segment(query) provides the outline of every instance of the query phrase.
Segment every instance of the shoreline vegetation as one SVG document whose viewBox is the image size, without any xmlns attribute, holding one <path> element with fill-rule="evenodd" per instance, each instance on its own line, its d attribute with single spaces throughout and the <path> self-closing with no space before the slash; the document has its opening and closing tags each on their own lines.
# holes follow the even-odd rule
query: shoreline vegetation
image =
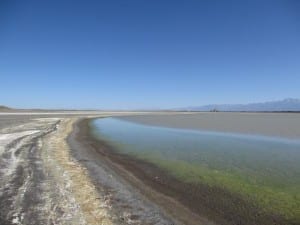
<svg viewBox="0 0 300 225">
<path fill-rule="evenodd" d="M 176 162 L 172 164 L 166 164 L 166 162 L 160 162 L 155 159 L 148 159 L 132 156 L 118 152 L 112 145 L 94 136 L 92 123 L 93 119 L 84 119 L 77 124 L 80 129 L 80 136 L 84 136 L 83 141 L 94 148 L 98 152 L 110 160 L 109 161 L 121 166 L 123 169 L 132 174 L 148 187 L 161 194 L 178 202 L 189 210 L 190 215 L 197 215 L 202 218 L 207 218 L 211 221 L 215 221 L 218 224 L 252 224 L 273 225 L 299 224 L 299 218 L 292 216 L 287 216 L 279 213 L 275 210 L 269 210 L 270 208 L 260 205 L 249 196 L 243 195 L 237 191 L 233 191 L 221 185 L 214 185 L 206 181 L 202 182 L 199 178 L 197 182 L 190 182 L 186 173 L 172 173 L 172 170 L 177 167 L 177 171 L 183 166 L 185 169 L 187 165 L 182 165 Z M 162 201 L 158 201 L 145 192 L 144 194 L 165 209 L 169 213 L 180 221 L 180 213 L 172 212 L 172 205 Z M 187 224 L 191 224 L 192 219 L 184 222 Z M 180 176 L 187 178 L 185 179 L 180 179 Z M 190 170 L 184 170 L 182 171 L 190 172 Z"/>
</svg>

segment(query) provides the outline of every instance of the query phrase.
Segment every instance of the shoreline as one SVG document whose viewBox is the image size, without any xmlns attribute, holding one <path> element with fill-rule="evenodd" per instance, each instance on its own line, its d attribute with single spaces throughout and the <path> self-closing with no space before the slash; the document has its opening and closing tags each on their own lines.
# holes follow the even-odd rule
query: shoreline
<svg viewBox="0 0 300 225">
<path fill-rule="evenodd" d="M 90 131 L 89 122 L 93 119 L 83 119 L 74 124 L 74 131 L 77 131 L 77 135 L 69 136 L 68 140 L 69 144 L 81 145 L 80 148 L 84 148 L 85 152 L 89 152 L 89 159 L 82 160 L 78 153 L 72 155 L 78 160 L 89 170 L 91 179 L 95 178 L 97 176 L 93 170 L 93 166 L 88 162 L 92 156 L 94 160 L 100 162 L 101 166 L 108 167 L 108 170 L 111 170 L 117 174 L 117 179 L 121 179 L 125 183 L 130 186 L 131 191 L 135 191 L 134 195 L 138 195 L 138 197 L 144 199 L 147 204 L 154 204 L 154 208 L 159 210 L 160 217 L 159 222 L 154 224 L 180 224 L 203 225 L 215 225 L 215 223 L 191 211 L 188 207 L 184 206 L 175 199 L 160 192 L 153 188 L 142 179 L 131 171 L 129 167 L 134 170 L 135 169 L 129 160 L 130 158 L 126 156 L 113 153 L 107 144 L 94 139 L 91 135 Z M 103 186 L 103 183 L 97 183 L 97 180 L 93 180 L 96 186 Z M 139 224 L 148 224 L 146 221 L 142 220 Z M 171 222 L 161 222 L 165 219 Z M 153 181 L 151 178 L 147 181 Z M 74 144 L 75 137 L 77 140 Z"/>
<path fill-rule="evenodd" d="M 154 203 L 144 196 L 143 191 L 149 189 L 141 182 L 117 164 L 110 160 L 110 159 L 106 151 L 98 151 L 99 149 L 89 137 L 89 130 L 88 121 L 93 120 L 91 119 L 84 118 L 77 121 L 73 124 L 73 129 L 67 139 L 68 144 L 70 147 L 72 157 L 86 169 L 88 175 L 99 194 L 106 195 L 106 201 L 110 207 L 111 214 L 114 214 L 114 224 L 157 224 L 166 225 L 183 224 L 171 218 L 169 214 L 164 211 L 161 207 Z M 140 188 L 141 186 L 145 188 L 142 191 Z"/>
<path fill-rule="evenodd" d="M 294 224 L 278 215 L 272 215 L 261 210 L 251 200 L 230 192 L 218 187 L 212 187 L 202 184 L 197 185 L 184 183 L 171 176 L 161 169 L 150 163 L 122 154 L 116 152 L 106 143 L 95 138 L 92 133 L 90 126 L 91 119 L 84 119 L 77 122 L 75 126 L 80 130 L 76 137 L 80 137 L 80 142 L 84 145 L 85 149 L 91 148 L 100 157 L 105 158 L 105 164 L 121 175 L 129 184 L 138 188 L 141 193 L 161 207 L 167 214 L 184 224 L 236 224 L 277 224 Z"/>
</svg>

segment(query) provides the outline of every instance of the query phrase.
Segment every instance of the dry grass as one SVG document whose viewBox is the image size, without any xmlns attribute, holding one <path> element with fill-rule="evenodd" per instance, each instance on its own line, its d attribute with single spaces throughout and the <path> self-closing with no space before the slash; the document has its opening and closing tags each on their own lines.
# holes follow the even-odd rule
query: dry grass
<svg viewBox="0 0 300 225">
<path fill-rule="evenodd" d="M 71 192 L 76 202 L 80 208 L 80 210 L 85 220 L 86 224 L 97 225 L 108 225 L 113 224 L 111 215 L 109 211 L 110 206 L 106 203 L 105 198 L 98 193 L 88 176 L 88 172 L 71 156 L 69 147 L 66 141 L 67 136 L 72 130 L 72 126 L 76 119 L 64 119 L 58 127 L 57 131 L 52 134 L 51 135 L 48 140 L 49 149 L 50 156 L 62 170 L 61 179 L 68 180 L 67 184 L 68 188 Z"/>
</svg>

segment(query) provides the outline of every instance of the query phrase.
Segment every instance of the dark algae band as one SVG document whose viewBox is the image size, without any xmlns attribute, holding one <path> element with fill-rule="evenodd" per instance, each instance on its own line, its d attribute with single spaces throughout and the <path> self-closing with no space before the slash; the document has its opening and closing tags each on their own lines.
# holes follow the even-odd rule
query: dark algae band
<svg viewBox="0 0 300 225">
<path fill-rule="evenodd" d="M 193 183 L 180 179 L 158 165 L 134 156 L 120 152 L 108 142 L 98 137 L 95 137 L 95 129 L 93 125 L 93 120 L 89 119 L 83 119 L 79 125 L 80 129 L 79 134 L 80 139 L 93 148 L 101 155 L 109 159 L 110 161 L 119 165 L 124 169 L 132 174 L 140 180 L 146 185 L 150 187 L 157 192 L 176 200 L 186 207 L 191 211 L 191 215 L 196 214 L 216 222 L 216 224 L 251 225 L 255 224 L 258 225 L 295 225 L 300 224 L 298 218 L 289 218 L 275 211 L 270 212 L 260 205 L 250 196 L 242 195 L 226 188 L 220 185 L 213 185 L 202 182 Z M 169 204 L 163 204 L 167 211 L 171 210 L 167 208 L 173 206 Z"/>
</svg>

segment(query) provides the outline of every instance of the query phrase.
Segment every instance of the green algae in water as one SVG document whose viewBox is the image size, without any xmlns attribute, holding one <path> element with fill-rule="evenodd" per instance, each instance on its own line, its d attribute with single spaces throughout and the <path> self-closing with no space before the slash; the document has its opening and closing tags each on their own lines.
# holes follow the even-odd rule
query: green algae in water
<svg viewBox="0 0 300 225">
<path fill-rule="evenodd" d="M 113 118 L 107 118 L 103 119 L 98 119 L 93 122 L 93 126 L 95 130 L 95 134 L 102 139 L 107 141 L 119 151 L 148 161 L 166 170 L 172 175 L 185 182 L 196 183 L 202 182 L 211 185 L 216 185 L 224 187 L 228 190 L 249 196 L 254 199 L 267 210 L 278 212 L 289 218 L 295 218 L 300 221 L 300 141 L 295 141 L 284 139 L 249 135 L 229 134 L 218 132 L 209 132 L 157 127 L 142 125 Z"/>
</svg>

